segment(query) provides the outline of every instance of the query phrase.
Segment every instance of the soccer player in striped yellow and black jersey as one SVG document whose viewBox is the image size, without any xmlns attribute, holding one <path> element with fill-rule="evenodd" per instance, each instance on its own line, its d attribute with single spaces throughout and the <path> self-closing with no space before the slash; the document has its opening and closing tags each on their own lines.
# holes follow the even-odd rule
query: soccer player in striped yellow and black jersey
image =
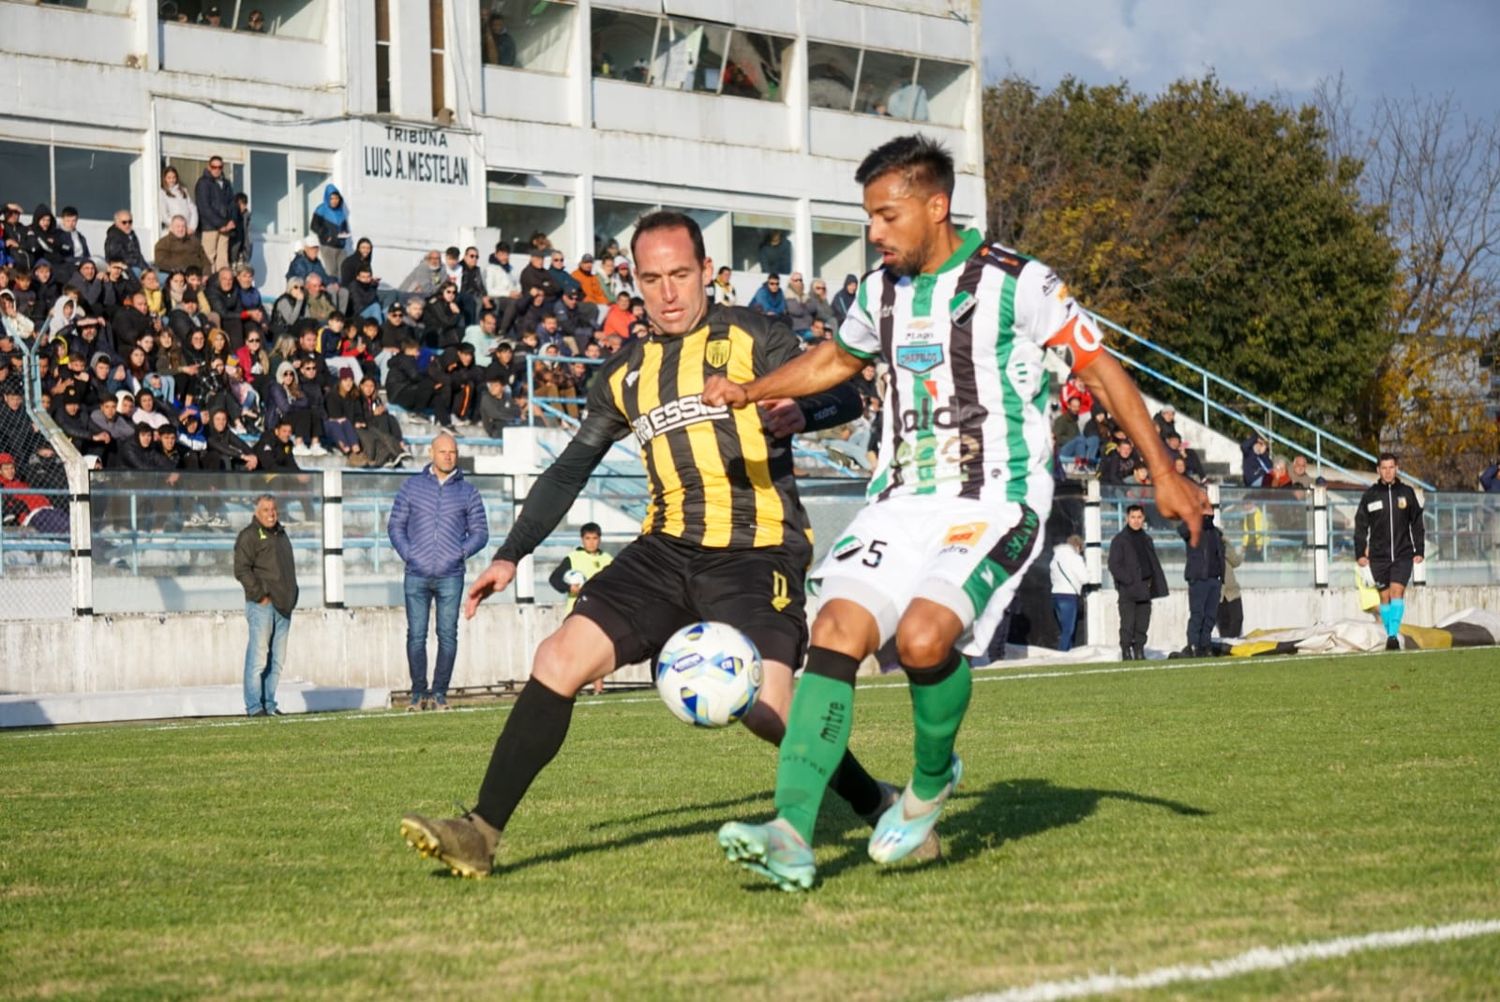
<svg viewBox="0 0 1500 1002">
<path fill-rule="evenodd" d="M 794 484 L 790 435 L 843 423 L 861 412 L 859 394 L 847 384 L 815 396 L 737 410 L 702 403 L 703 386 L 714 374 L 745 382 L 772 371 L 800 353 L 800 342 L 784 324 L 743 308 L 709 303 L 705 288 L 714 276 L 697 223 L 680 213 L 656 212 L 639 219 L 632 243 L 638 284 L 653 331 L 625 347 L 592 379 L 586 415 L 572 442 L 532 488 L 516 524 L 470 592 L 465 615 L 472 617 L 482 599 L 511 583 L 517 563 L 551 533 L 614 442 L 633 434 L 648 476 L 651 498 L 640 536 L 584 586 L 564 624 L 538 647 L 532 672 L 495 745 L 475 809 L 456 819 L 434 819 L 408 814 L 401 823 L 403 837 L 425 855 L 435 855 L 464 877 L 489 874 L 498 837 L 534 779 L 559 750 L 566 736 L 576 692 L 622 665 L 653 657 L 675 630 L 697 620 L 724 621 L 742 630 L 762 652 L 764 688 L 744 723 L 758 736 L 778 745 L 784 733 L 794 667 L 800 666 L 807 639 L 802 583 L 811 555 L 809 524 Z M 872 779 L 851 754 L 844 754 L 824 778 L 870 824 L 900 793 Z"/>
</svg>

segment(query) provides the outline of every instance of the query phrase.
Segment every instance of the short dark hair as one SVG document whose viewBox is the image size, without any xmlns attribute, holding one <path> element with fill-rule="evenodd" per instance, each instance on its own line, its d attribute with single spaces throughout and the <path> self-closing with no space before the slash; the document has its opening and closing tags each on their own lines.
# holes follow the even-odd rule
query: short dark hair
<svg viewBox="0 0 1500 1002">
<path fill-rule="evenodd" d="M 931 191 L 938 191 L 952 199 L 955 182 L 955 170 L 952 155 L 936 140 L 917 134 L 913 134 L 889 140 L 869 153 L 856 170 L 855 181 L 863 187 L 891 172 L 899 171 L 908 182 Z"/>
<path fill-rule="evenodd" d="M 641 236 L 646 233 L 659 230 L 681 228 L 686 229 L 692 241 L 696 260 L 700 265 L 708 259 L 701 229 L 697 222 L 689 216 L 681 212 L 670 210 L 658 210 L 646 214 L 637 219 L 630 246 L 632 260 L 637 257 L 636 247 Z"/>
<path fill-rule="evenodd" d="M 580 536 L 591 534 L 602 535 L 602 530 L 599 524 L 595 522 L 586 522 L 580 528 Z"/>
<path fill-rule="evenodd" d="M 1144 515 L 1145 511 L 1143 506 L 1139 504 L 1132 504 L 1126 508 L 1127 517 L 1131 513 L 1139 511 Z"/>
<path fill-rule="evenodd" d="M 1399 464 L 1398 456 L 1391 452 L 1383 452 L 1378 457 L 1377 463 L 1386 461 L 1388 460 Z"/>
</svg>

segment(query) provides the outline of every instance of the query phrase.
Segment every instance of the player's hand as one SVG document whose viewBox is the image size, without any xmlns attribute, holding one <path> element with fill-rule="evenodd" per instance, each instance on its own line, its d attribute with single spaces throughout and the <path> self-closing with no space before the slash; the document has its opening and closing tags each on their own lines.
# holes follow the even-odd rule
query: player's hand
<svg viewBox="0 0 1500 1002">
<path fill-rule="evenodd" d="M 469 589 L 464 609 L 465 619 L 472 619 L 476 614 L 479 604 L 495 592 L 503 590 L 511 583 L 516 571 L 516 563 L 506 560 L 494 560 Z"/>
<path fill-rule="evenodd" d="M 1212 507 L 1205 492 L 1190 480 L 1174 470 L 1159 478 L 1153 477 L 1156 507 L 1163 517 L 1181 519 L 1188 526 L 1190 546 L 1198 546 L 1204 516 L 1212 513 Z"/>
<path fill-rule="evenodd" d="M 713 406 L 728 406 L 741 409 L 750 402 L 744 386 L 731 381 L 720 375 L 714 375 L 709 377 L 701 396 L 704 403 Z"/>
<path fill-rule="evenodd" d="M 791 398 L 782 398 L 774 400 L 760 401 L 759 406 L 763 425 L 767 433 L 774 438 L 785 438 L 803 431 L 806 426 L 806 417 L 799 404 Z"/>
<path fill-rule="evenodd" d="M 1424 560 L 1423 556 L 1418 555 L 1413 558 L 1415 564 L 1421 564 Z"/>
<path fill-rule="evenodd" d="M 1361 557 L 1357 559 L 1358 566 L 1365 567 L 1369 565 L 1368 557 Z"/>
</svg>

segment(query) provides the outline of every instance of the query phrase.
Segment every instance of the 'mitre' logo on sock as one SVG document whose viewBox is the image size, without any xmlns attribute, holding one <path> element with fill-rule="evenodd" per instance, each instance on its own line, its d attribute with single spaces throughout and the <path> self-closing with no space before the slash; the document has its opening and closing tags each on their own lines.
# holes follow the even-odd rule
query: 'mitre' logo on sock
<svg viewBox="0 0 1500 1002">
<path fill-rule="evenodd" d="M 822 719 L 823 725 L 820 734 L 821 739 L 826 742 L 834 742 L 838 740 L 840 730 L 847 719 L 847 706 L 841 702 L 831 702 Z"/>
</svg>

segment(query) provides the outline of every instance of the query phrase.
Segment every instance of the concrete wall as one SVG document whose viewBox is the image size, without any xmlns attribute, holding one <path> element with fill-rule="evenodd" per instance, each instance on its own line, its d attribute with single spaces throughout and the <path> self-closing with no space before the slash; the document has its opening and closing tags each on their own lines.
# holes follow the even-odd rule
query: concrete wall
<svg viewBox="0 0 1500 1002">
<path fill-rule="evenodd" d="M 1374 614 L 1361 612 L 1356 589 L 1260 589 L 1243 591 L 1244 630 L 1296 627 L 1340 620 L 1377 621 Z M 1422 586 L 1408 593 L 1405 623 L 1434 627 L 1440 620 L 1470 607 L 1493 609 L 1500 607 L 1500 585 L 1480 586 Z M 1185 646 L 1188 615 L 1186 586 L 1175 579 L 1170 596 L 1154 602 L 1147 647 L 1165 650 L 1178 650 Z M 1090 597 L 1090 644 L 1112 645 L 1117 642 L 1119 620 L 1114 592 L 1099 592 Z"/>
<path fill-rule="evenodd" d="M 237 683 L 241 679 L 247 630 L 244 616 L 231 613 L 201 613 L 170 616 L 102 616 L 84 620 L 0 622 L 0 693 L 97 692 Z M 320 686 L 407 689 L 410 683 L 405 660 L 405 617 L 401 608 L 299 611 L 294 615 L 284 680 L 300 679 Z M 484 606 L 473 621 L 460 621 L 459 657 L 452 682 L 454 689 L 525 679 L 535 647 L 559 624 L 563 606 Z M 619 677 L 645 680 L 644 668 L 634 668 Z M 429 639 L 429 661 L 436 656 L 436 639 Z"/>
<path fill-rule="evenodd" d="M 169 616 L 102 616 L 84 620 L 38 620 L 0 623 L 0 693 L 76 693 L 231 684 L 241 679 L 246 631 L 244 617 L 231 613 L 200 613 Z M 304 680 L 319 686 L 408 689 L 404 611 L 399 608 L 299 611 L 294 617 L 284 678 Z M 535 647 L 561 622 L 563 606 L 486 605 L 473 621 L 461 621 L 459 657 L 452 684 L 456 689 L 525 679 Z M 1288 589 L 1245 591 L 1245 629 L 1301 626 L 1321 621 L 1371 618 L 1359 611 L 1357 591 Z M 1407 622 L 1427 626 L 1468 607 L 1495 608 L 1500 604 L 1500 587 L 1418 587 L 1408 598 Z M 1155 604 L 1148 646 L 1166 651 L 1182 648 L 1186 631 L 1186 591 L 1178 590 Z M 1109 645 L 1117 635 L 1118 619 L 1112 594 L 1098 594 L 1091 599 L 1092 643 Z M 645 666 L 631 666 L 614 676 L 619 680 L 647 681 Z M 429 640 L 429 658 L 435 657 L 435 640 Z"/>
</svg>

